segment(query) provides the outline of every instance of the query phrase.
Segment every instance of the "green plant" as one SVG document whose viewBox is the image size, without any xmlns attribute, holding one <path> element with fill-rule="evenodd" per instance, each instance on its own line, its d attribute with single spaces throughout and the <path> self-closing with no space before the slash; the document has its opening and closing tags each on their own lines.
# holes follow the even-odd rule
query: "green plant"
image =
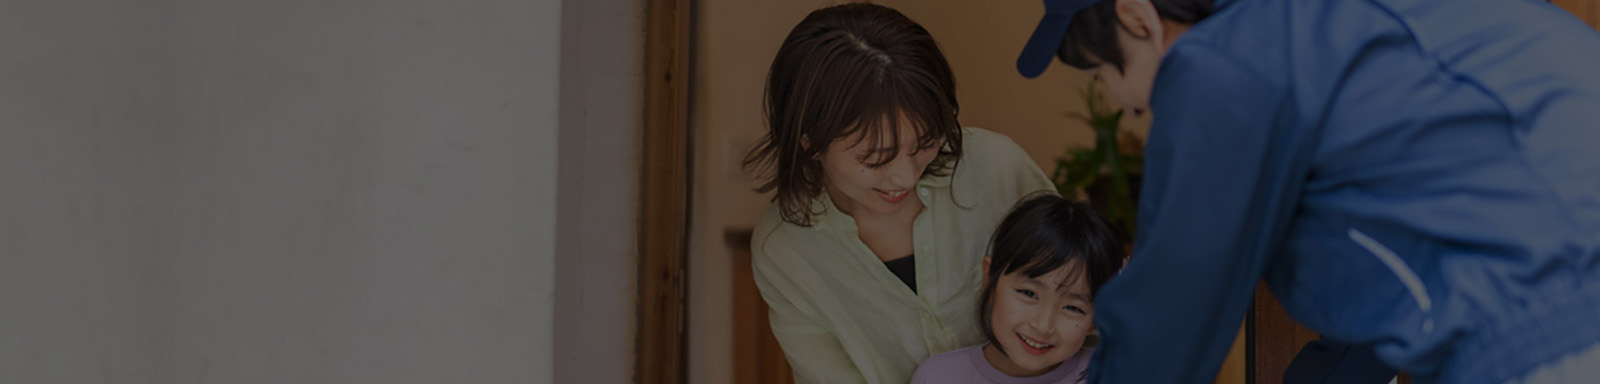
<svg viewBox="0 0 1600 384">
<path fill-rule="evenodd" d="M 1120 227 L 1127 236 L 1132 236 L 1136 219 L 1133 192 L 1130 186 L 1130 173 L 1139 172 L 1142 165 L 1142 155 L 1135 151 L 1128 153 L 1119 152 L 1120 122 L 1125 112 L 1107 105 L 1095 82 L 1090 82 L 1086 88 L 1079 92 L 1087 108 L 1087 114 L 1071 112 L 1067 116 L 1085 122 L 1095 132 L 1095 144 L 1093 148 L 1076 147 L 1068 149 L 1066 156 L 1058 159 L 1051 177 L 1059 193 L 1069 196 L 1087 195 L 1093 204 L 1100 208 L 1113 225 Z M 1099 190 L 1104 192 L 1103 196 L 1098 196 L 1090 190 Z M 1096 184 L 1107 183 L 1103 188 Z"/>
</svg>

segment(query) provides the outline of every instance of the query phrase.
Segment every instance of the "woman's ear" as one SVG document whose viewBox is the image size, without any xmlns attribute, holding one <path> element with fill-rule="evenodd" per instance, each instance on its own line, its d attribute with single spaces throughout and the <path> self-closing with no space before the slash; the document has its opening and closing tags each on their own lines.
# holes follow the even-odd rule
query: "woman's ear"
<svg viewBox="0 0 1600 384">
<path fill-rule="evenodd" d="M 803 151 L 810 151 L 811 147 L 809 136 L 810 135 L 802 134 L 800 138 L 799 143 Z M 812 156 L 812 160 L 817 160 L 821 158 L 823 154 L 820 151 Z"/>
<path fill-rule="evenodd" d="M 989 272 L 991 261 L 991 257 L 983 257 L 981 265 L 981 273 L 983 278 L 982 282 L 981 282 L 983 286 L 987 286 L 989 283 Z"/>
<path fill-rule="evenodd" d="M 1149 0 L 1116 0 L 1115 11 L 1122 28 L 1131 35 L 1142 40 L 1155 38 L 1158 46 L 1165 42 L 1159 40 L 1164 37 L 1163 25 L 1157 11 Z"/>
</svg>

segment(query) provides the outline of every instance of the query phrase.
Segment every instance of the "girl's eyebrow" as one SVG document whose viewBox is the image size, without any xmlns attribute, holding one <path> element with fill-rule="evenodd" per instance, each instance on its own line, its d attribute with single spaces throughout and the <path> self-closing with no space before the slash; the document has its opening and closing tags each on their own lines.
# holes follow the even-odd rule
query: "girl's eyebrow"
<svg viewBox="0 0 1600 384">
<path fill-rule="evenodd" d="M 1047 286 L 1042 282 L 1033 277 L 1028 277 L 1023 279 L 1022 283 L 1025 284 L 1037 287 L 1042 287 Z"/>
<path fill-rule="evenodd" d="M 1070 288 L 1065 284 L 1057 284 L 1056 291 L 1069 297 L 1086 301 L 1091 301 L 1090 296 L 1074 292 L 1069 292 Z M 1031 277 L 1024 280 L 1025 283 L 1040 287 L 1048 286 L 1045 283 Z"/>
</svg>

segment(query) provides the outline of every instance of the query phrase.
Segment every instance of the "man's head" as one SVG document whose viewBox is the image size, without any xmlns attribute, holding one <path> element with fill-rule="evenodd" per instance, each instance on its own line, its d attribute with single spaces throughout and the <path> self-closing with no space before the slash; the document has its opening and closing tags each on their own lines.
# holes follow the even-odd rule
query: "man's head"
<svg viewBox="0 0 1600 384">
<path fill-rule="evenodd" d="M 1148 109 L 1149 97 L 1162 57 L 1179 36 L 1212 13 L 1213 0 L 1045 0 L 1046 13 L 1018 60 L 1018 70 L 1026 77 L 1036 77 L 1056 58 L 1068 65 L 1090 72 L 1096 80 L 1106 84 L 1115 98 L 1129 111 L 1136 114 Z"/>
</svg>

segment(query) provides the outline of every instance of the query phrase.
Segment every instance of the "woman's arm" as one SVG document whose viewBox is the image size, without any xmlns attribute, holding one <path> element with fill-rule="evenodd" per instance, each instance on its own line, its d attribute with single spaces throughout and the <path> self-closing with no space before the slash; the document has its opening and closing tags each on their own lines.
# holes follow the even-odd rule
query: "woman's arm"
<svg viewBox="0 0 1600 384">
<path fill-rule="evenodd" d="M 754 277 L 763 298 L 769 307 L 770 325 L 790 364 L 797 383 L 866 383 L 864 377 L 834 333 L 819 323 L 814 316 L 801 309 L 789 299 L 789 295 L 798 293 L 798 287 L 780 270 L 763 261 L 771 260 L 758 254 L 754 263 Z"/>
<path fill-rule="evenodd" d="M 770 318 L 773 331 L 783 349 L 792 368 L 797 383 L 865 383 L 864 378 L 834 334 L 815 324 L 806 317 L 795 312 L 792 307 L 780 306 L 771 306 Z"/>
</svg>

